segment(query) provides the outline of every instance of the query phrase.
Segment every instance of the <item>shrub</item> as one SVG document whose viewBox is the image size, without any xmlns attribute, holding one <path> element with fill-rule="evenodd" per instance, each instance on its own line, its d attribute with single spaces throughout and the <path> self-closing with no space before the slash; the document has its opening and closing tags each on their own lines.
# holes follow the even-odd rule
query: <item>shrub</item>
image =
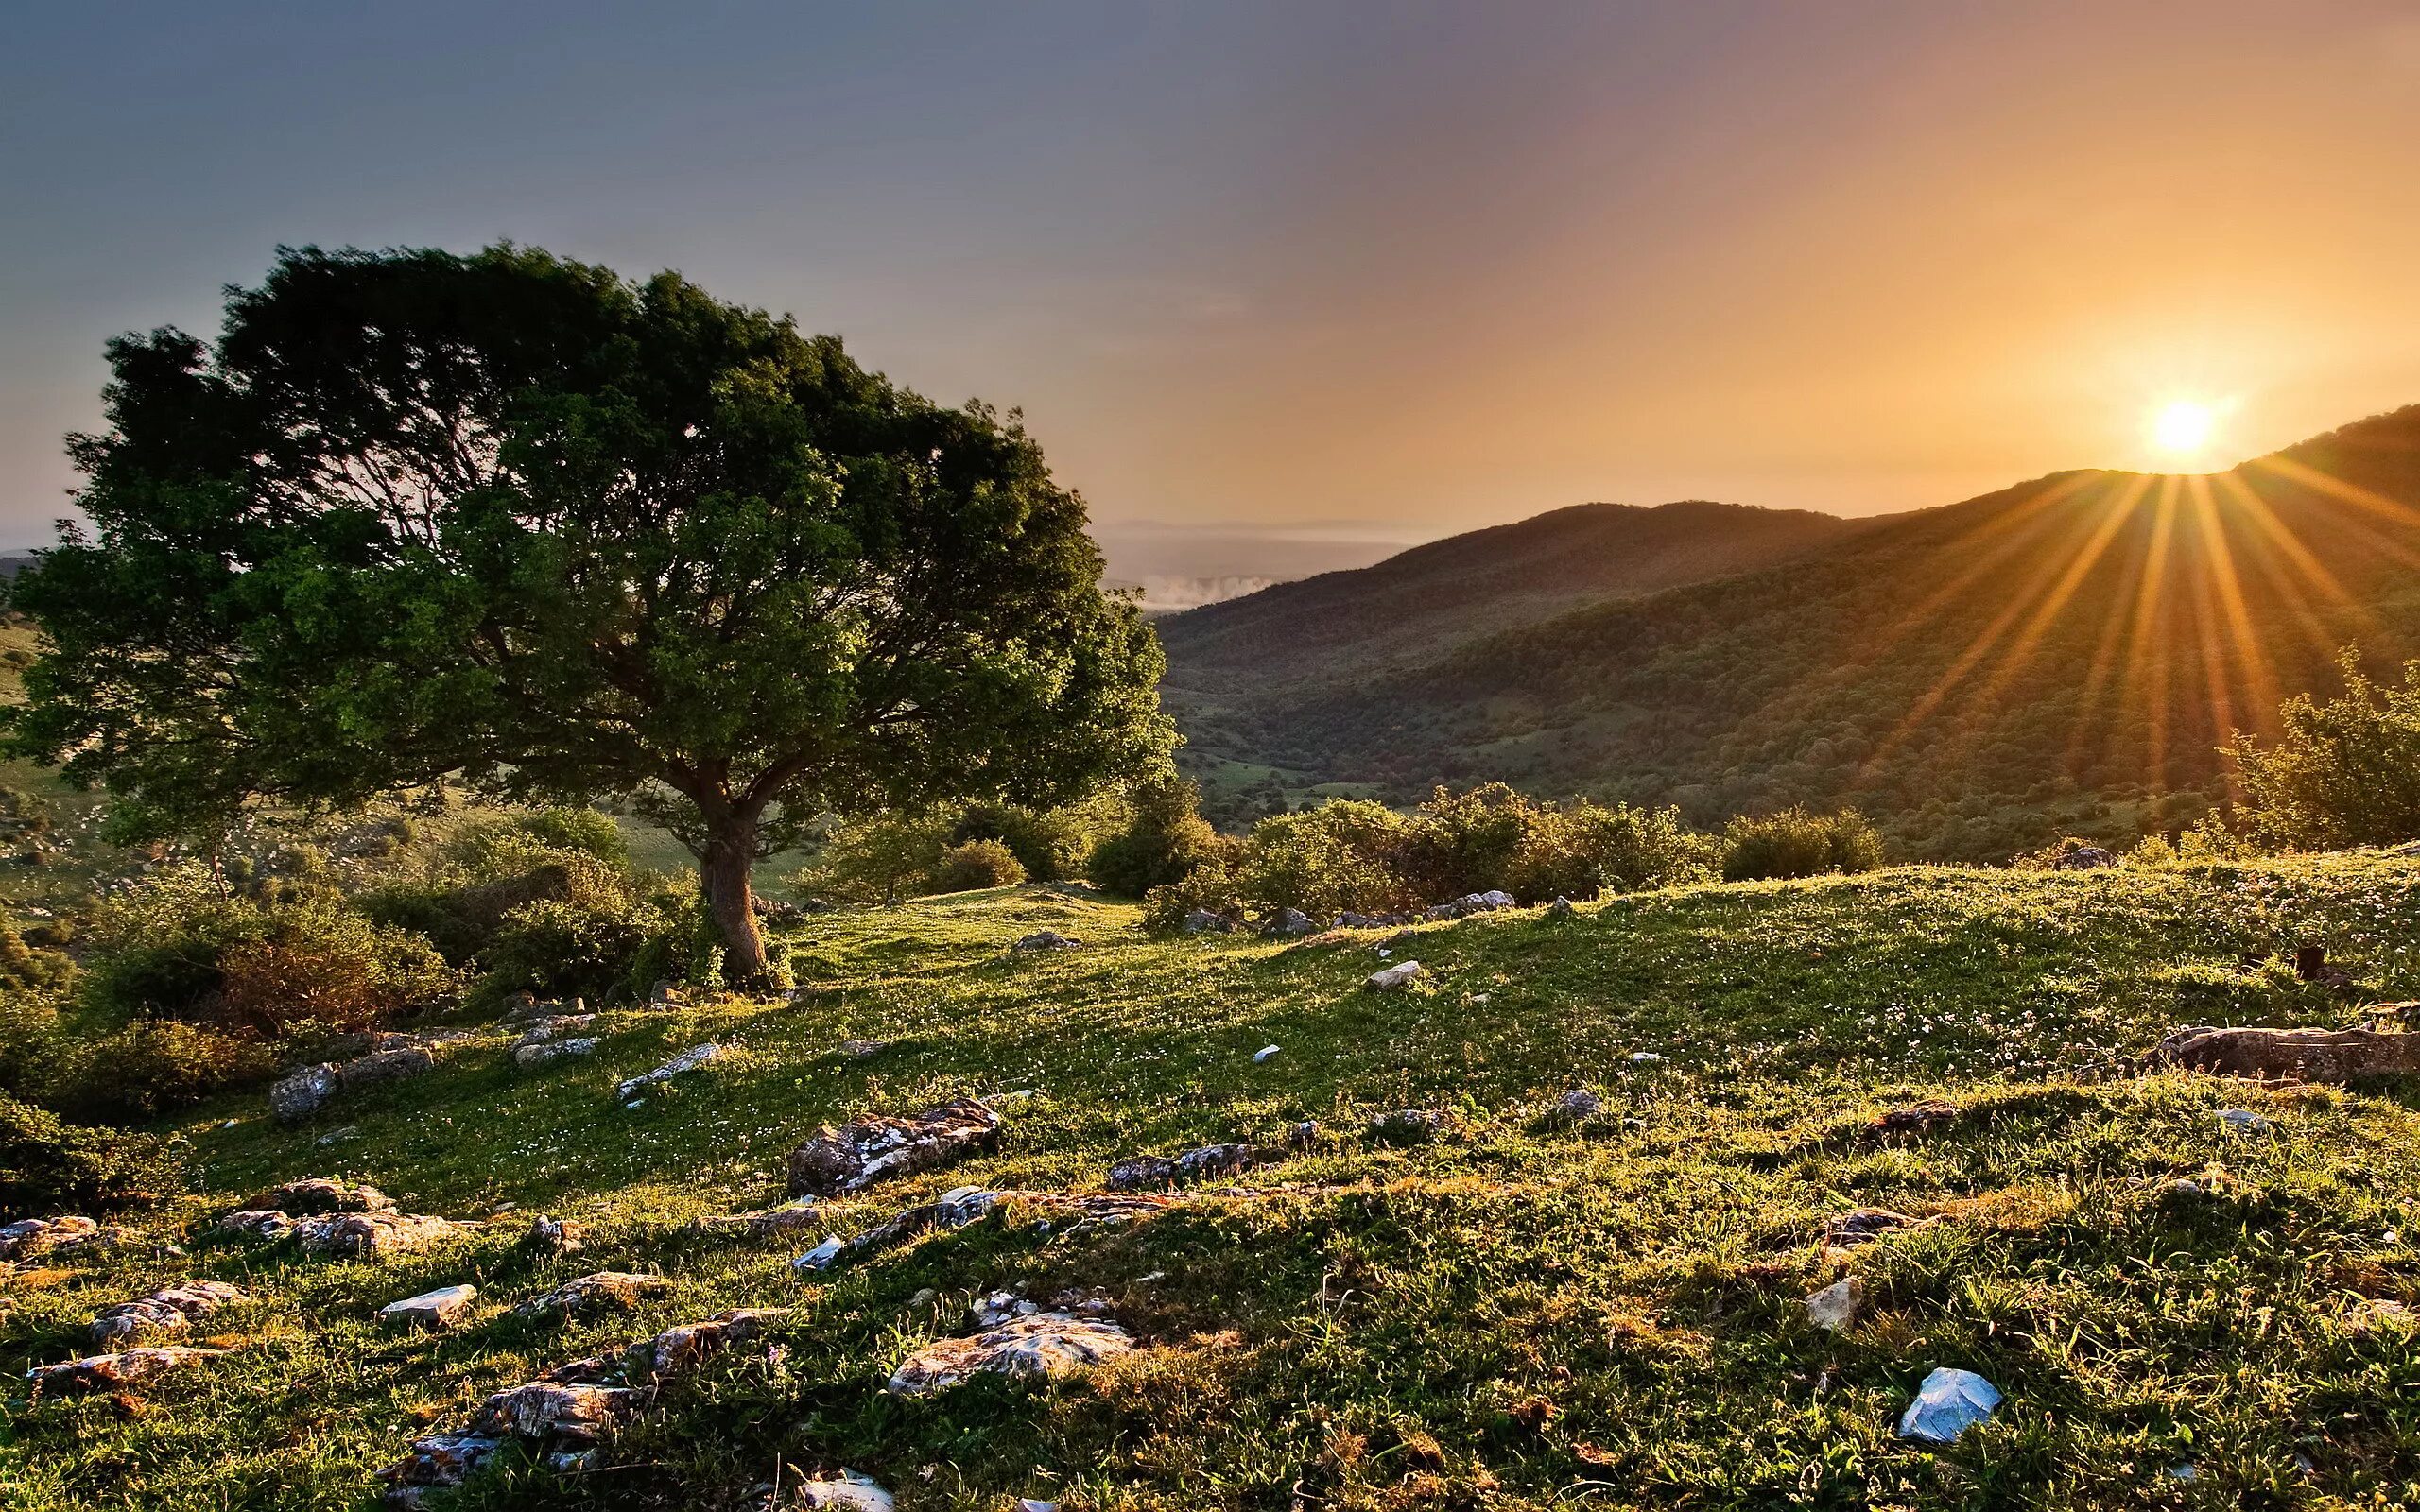
<svg viewBox="0 0 2420 1512">
<path fill-rule="evenodd" d="M 1028 872 L 1016 855 L 1004 842 L 980 838 L 955 845 L 942 851 L 932 873 L 932 884 L 936 891 L 944 893 L 1012 885 L 1025 881 Z"/>
<path fill-rule="evenodd" d="M 1651 811 L 1620 804 L 1605 807 L 1584 802 L 1545 813 L 1530 829 L 1509 866 L 1504 886 L 1522 900 L 1534 902 L 1559 896 L 1586 899 L 1603 891 L 1626 891 L 1677 885 L 1712 877 L 1715 847 L 1711 839 L 1685 829 L 1676 807 Z"/>
<path fill-rule="evenodd" d="M 24 1097 L 35 1096 L 55 1075 L 60 1054 L 58 1042 L 60 1016 L 53 995 L 18 986 L 0 985 L 0 1092 Z"/>
<path fill-rule="evenodd" d="M 51 1112 L 0 1093 L 0 1220 L 110 1210 L 153 1200 L 182 1186 L 182 1174 L 173 1150 L 165 1142 L 150 1136 L 65 1123 Z"/>
<path fill-rule="evenodd" d="M 1424 902 L 1418 886 L 1405 876 L 1403 862 L 1417 834 L 1411 821 L 1376 802 L 1338 799 L 1305 811 L 1265 818 L 1253 827 L 1236 869 L 1241 895 L 1263 906 L 1297 908 L 1317 918 L 1345 910 L 1372 912 L 1414 906 Z"/>
<path fill-rule="evenodd" d="M 429 941 L 419 935 L 382 925 L 350 910 L 319 908 L 273 917 L 265 936 L 233 943 L 219 955 L 219 999 L 205 1016 L 231 1026 L 276 1035 L 305 1022 L 341 1030 L 369 1029 L 436 1002 L 453 984 L 445 960 Z"/>
<path fill-rule="evenodd" d="M 78 972 L 73 958 L 58 949 L 35 949 L 11 924 L 0 919 L 0 985 L 48 991 L 60 990 L 71 986 Z"/>
<path fill-rule="evenodd" d="M 1090 840 L 1081 819 L 1073 810 L 1060 809 L 1039 811 L 1006 803 L 980 803 L 965 808 L 946 833 L 947 845 L 953 849 L 979 841 L 996 841 L 1012 853 L 1021 869 L 1020 880 L 1057 882 L 1074 874 Z M 961 886 L 943 885 L 940 891 L 966 890 Z"/>
<path fill-rule="evenodd" d="M 2394 844 L 2420 836 L 2420 661 L 2404 664 L 2402 687 L 2380 686 L 2361 672 L 2355 649 L 2346 647 L 2338 660 L 2345 692 L 2325 704 L 2299 695 L 2279 707 L 2280 732 L 2266 748 L 2239 731 L 2226 752 L 2236 762 L 2242 794 L 2241 810 L 2254 838 L 2280 846 L 2306 850 Z"/>
<path fill-rule="evenodd" d="M 812 862 L 788 880 L 797 893 L 861 902 L 882 902 L 930 891 L 941 852 L 945 849 L 952 821 L 945 816 L 884 814 L 845 823 L 826 839 Z"/>
<path fill-rule="evenodd" d="M 1198 814 L 1198 790 L 1189 782 L 1171 777 L 1135 792 L 1128 823 L 1097 845 L 1085 864 L 1088 878 L 1106 890 L 1127 897 L 1144 897 L 1152 890 L 1179 884 L 1201 868 L 1230 857 L 1235 844 L 1219 835 Z"/>
<path fill-rule="evenodd" d="M 1728 881 L 1804 877 L 1830 872 L 1854 872 L 1873 869 L 1884 863 L 1880 838 L 1864 816 L 1851 809 L 1822 816 L 1797 806 L 1771 816 L 1735 818 L 1725 829 L 1722 843 L 1721 875 Z"/>
<path fill-rule="evenodd" d="M 1508 886 L 1516 858 L 1553 819 L 1553 812 L 1502 782 L 1489 782 L 1459 795 L 1438 786 L 1405 828 L 1393 864 L 1414 900 L 1433 902 Z"/>
<path fill-rule="evenodd" d="M 206 1027 L 169 1020 L 145 1020 L 81 1044 L 54 1098 L 60 1108 L 107 1123 L 144 1118 L 199 1102 L 213 1094 L 265 1080 L 276 1070 L 276 1057 L 265 1045 Z"/>
<path fill-rule="evenodd" d="M 1147 930 L 1159 934 L 1175 934 L 1197 908 L 1230 919 L 1242 919 L 1248 909 L 1237 877 L 1229 860 L 1223 857 L 1197 868 L 1179 880 L 1149 890 L 1142 923 Z"/>
</svg>

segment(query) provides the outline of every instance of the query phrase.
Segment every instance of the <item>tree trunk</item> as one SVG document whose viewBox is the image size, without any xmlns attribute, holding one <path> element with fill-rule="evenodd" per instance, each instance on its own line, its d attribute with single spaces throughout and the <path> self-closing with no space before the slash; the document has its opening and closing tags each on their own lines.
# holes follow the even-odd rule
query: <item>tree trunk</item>
<svg viewBox="0 0 2420 1512">
<path fill-rule="evenodd" d="M 715 825 L 700 861 L 700 882 L 707 908 L 725 944 L 725 978 L 735 987 L 754 987 L 768 977 L 766 951 L 755 919 L 750 875 L 755 856 L 757 831 L 753 821 L 733 818 Z"/>
</svg>

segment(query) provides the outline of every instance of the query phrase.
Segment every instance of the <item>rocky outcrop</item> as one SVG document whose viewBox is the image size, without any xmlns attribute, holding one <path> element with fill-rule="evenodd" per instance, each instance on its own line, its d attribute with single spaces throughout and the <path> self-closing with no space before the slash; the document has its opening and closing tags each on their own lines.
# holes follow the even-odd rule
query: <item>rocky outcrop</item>
<svg viewBox="0 0 2420 1512">
<path fill-rule="evenodd" d="M 186 1332 L 195 1320 L 206 1317 L 221 1308 L 247 1300 L 240 1289 L 222 1281 L 190 1279 L 173 1286 L 161 1288 L 135 1299 L 112 1305 L 97 1312 L 88 1330 L 95 1347 L 108 1349 L 138 1336 L 172 1335 Z"/>
<path fill-rule="evenodd" d="M 513 1308 L 513 1316 L 527 1320 L 563 1319 L 609 1311 L 632 1309 L 647 1297 L 666 1295 L 674 1288 L 670 1280 L 653 1274 L 605 1271 L 576 1278 Z"/>
<path fill-rule="evenodd" d="M 342 1085 L 340 1071 L 334 1063 L 320 1063 L 295 1072 L 273 1084 L 268 1096 L 274 1116 L 285 1121 L 299 1121 L 311 1115 L 336 1096 Z"/>
<path fill-rule="evenodd" d="M 1829 1246 L 1851 1246 L 1871 1242 L 1889 1234 L 1911 1231 L 1931 1226 L 1942 1221 L 1939 1217 L 1921 1219 L 1882 1208 L 1858 1208 L 1833 1219 L 1825 1225 L 1822 1237 Z"/>
<path fill-rule="evenodd" d="M 588 1057 L 596 1052 L 602 1040 L 594 1037 L 577 1037 L 559 1040 L 545 1040 L 516 1044 L 511 1056 L 516 1066 L 524 1070 L 535 1070 L 562 1060 Z"/>
<path fill-rule="evenodd" d="M 366 1183 L 350 1183 L 337 1177 L 305 1177 L 284 1183 L 254 1197 L 244 1206 L 251 1210 L 271 1210 L 296 1216 L 354 1212 L 389 1212 L 397 1211 L 397 1205 L 378 1189 Z"/>
<path fill-rule="evenodd" d="M 652 1070 L 619 1083 L 616 1093 L 617 1100 L 628 1103 L 637 1094 L 652 1087 L 718 1060 L 728 1053 L 728 1048 L 720 1043 L 707 1042 L 683 1051 Z"/>
<path fill-rule="evenodd" d="M 2360 1076 L 2420 1072 L 2420 1034 L 2350 1030 L 2191 1027 L 2171 1032 L 2152 1052 L 2150 1060 L 2210 1074 L 2267 1080 L 2343 1082 Z"/>
<path fill-rule="evenodd" d="M 1234 919 L 1204 908 L 1197 907 L 1188 912 L 1181 925 L 1183 932 L 1191 935 L 1217 933 L 1233 933 L 1241 926 Z"/>
<path fill-rule="evenodd" d="M 1196 1147 L 1172 1158 L 1146 1154 L 1127 1158 L 1110 1166 L 1105 1184 L 1113 1192 L 1156 1191 L 1236 1175 L 1261 1165 L 1273 1164 L 1311 1150 L 1319 1134 L 1318 1123 L 1306 1121 L 1295 1126 L 1283 1143 L 1269 1146 L 1232 1142 Z"/>
<path fill-rule="evenodd" d="M 101 1225 L 86 1215 L 66 1215 L 51 1218 L 30 1218 L 0 1226 L 0 1261 L 25 1260 L 49 1254 L 70 1253 L 88 1248 L 106 1248 L 124 1243 L 130 1236 L 129 1230 Z"/>
<path fill-rule="evenodd" d="M 1291 906 L 1276 909 L 1262 924 L 1259 933 L 1263 937 L 1300 937 L 1317 933 L 1319 926 L 1308 917 Z"/>
<path fill-rule="evenodd" d="M 1058 1375 L 1131 1352 L 1138 1347 L 1133 1335 L 1115 1321 L 1053 1311 L 1019 1317 L 967 1338 L 937 1341 L 912 1353 L 893 1373 L 885 1389 L 898 1395 L 924 1395 L 945 1390 L 985 1372 L 1030 1379 Z"/>
<path fill-rule="evenodd" d="M 466 1226 L 441 1217 L 388 1211 L 337 1211 L 298 1217 L 280 1210 L 251 1209 L 225 1214 L 215 1226 L 216 1231 L 242 1236 L 268 1244 L 296 1238 L 305 1253 L 330 1258 L 348 1259 L 424 1251 L 466 1230 Z"/>
<path fill-rule="evenodd" d="M 827 1126 L 792 1151 L 787 1161 L 788 1190 L 795 1194 L 832 1196 L 859 1192 L 888 1178 L 942 1168 L 974 1154 L 996 1150 L 1000 1126 L 998 1116 L 975 1098 L 958 1098 L 909 1118 L 869 1114 L 836 1129 Z"/>
<path fill-rule="evenodd" d="M 1043 929 L 1018 938 L 1010 947 L 1012 952 L 1040 952 L 1071 950 L 1080 948 L 1081 941 L 1048 929 Z"/>
<path fill-rule="evenodd" d="M 1425 910 L 1422 917 L 1427 920 L 1457 919 L 1479 913 L 1508 909 L 1517 906 L 1514 899 L 1501 889 L 1468 894 L 1446 902 L 1433 905 Z"/>
<path fill-rule="evenodd" d="M 162 1376 L 230 1352 L 222 1349 L 156 1345 L 30 1368 L 26 1374 L 34 1395 L 98 1391 L 124 1391 L 148 1384 Z"/>
<path fill-rule="evenodd" d="M 666 1331 L 615 1352 L 586 1358 L 556 1368 L 528 1383 L 489 1396 L 462 1429 L 415 1439 L 404 1458 L 378 1472 L 388 1486 L 384 1503 L 402 1512 L 424 1507 L 432 1493 L 459 1486 L 507 1444 L 517 1441 L 547 1454 L 549 1464 L 575 1465 L 626 1423 L 658 1387 L 694 1370 L 731 1346 L 759 1338 L 768 1323 L 783 1315 L 782 1310 L 740 1310 Z"/>
</svg>

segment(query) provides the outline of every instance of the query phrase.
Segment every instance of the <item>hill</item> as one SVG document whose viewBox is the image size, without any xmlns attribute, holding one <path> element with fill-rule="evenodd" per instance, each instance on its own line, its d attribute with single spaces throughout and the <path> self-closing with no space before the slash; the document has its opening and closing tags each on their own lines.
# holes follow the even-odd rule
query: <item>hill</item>
<svg viewBox="0 0 2420 1512">
<path fill-rule="evenodd" d="M 187 1276 L 233 1282 L 247 1294 L 182 1341 L 224 1349 L 134 1390 L 9 1401 L 0 1471 L 12 1508 L 359 1508 L 413 1438 L 463 1425 L 482 1399 L 585 1358 L 568 1381 L 662 1368 L 643 1389 L 561 1383 L 521 1395 L 522 1422 L 579 1403 L 596 1432 L 506 1441 L 445 1508 L 747 1508 L 766 1483 L 858 1469 L 913 1512 L 997 1512 L 1022 1495 L 1093 1509 L 1725 1507 L 2386 1507 L 2420 1495 L 2419 1340 L 2400 1304 L 2420 1301 L 2420 1119 L 2396 1089 L 2275 1088 L 2118 1067 L 2175 1022 L 2342 1023 L 2359 1009 L 2295 978 L 2283 956 L 2325 941 L 2374 998 L 2419 996 L 2420 868 L 2356 854 L 2234 868 L 2062 874 L 1907 868 L 1862 877 L 1631 894 L 1562 919 L 1513 913 L 1420 929 L 1406 945 L 1433 973 L 1411 993 L 1360 991 L 1376 942 L 1144 941 L 1125 907 L 1028 888 L 816 917 L 784 934 L 805 989 L 785 1002 L 721 998 L 602 1014 L 593 1057 L 516 1066 L 511 1024 L 461 1020 L 426 1075 L 355 1090 L 302 1125 L 274 1122 L 252 1094 L 198 1109 L 182 1124 L 202 1187 L 99 1246 L 26 1262 L 0 1295 L 0 1365 L 14 1372 L 80 1354 L 95 1310 Z M 997 1150 L 815 1204 L 758 1228 L 695 1223 L 783 1202 L 785 1153 L 822 1124 L 986 1094 L 1004 1118 Z M 1073 1288 L 1140 1347 L 1044 1386 L 986 1378 L 924 1397 L 884 1390 L 903 1361 L 970 1332 L 976 1300 L 1001 1291 L 1045 1302 Z M 415 1253 L 337 1260 L 213 1231 L 210 1220 L 282 1179 L 336 1174 L 376 1184 L 414 1211 L 476 1222 Z M 1112 1161 L 1232 1140 L 1276 1145 L 1304 1119 L 1316 1136 L 1115 1223 L 1070 1223 L 1050 1194 L 1098 1191 Z M 2006 1395 L 1993 1419 L 1943 1447 L 1893 1434 L 1918 1383 L 1942 1366 L 1979 1372 Z M 991 1214 L 948 1231 L 906 1230 L 821 1272 L 791 1259 L 963 1186 L 1005 1194 Z M 573 1277 L 611 1269 L 665 1279 L 627 1307 L 572 1316 L 514 1311 Z M 720 1354 L 685 1333 L 631 1366 L 619 1347 L 737 1308 L 786 1308 Z M 451 1331 L 382 1330 L 382 1303 L 463 1281 L 479 1295 Z M 614 1084 L 702 1041 L 728 1047 L 712 1064 L 623 1098 Z M 1802 1297 L 1850 1279 L 1864 1302 L 1839 1334 L 1811 1326 Z M 1827 1244 L 1826 1226 L 1861 1206 L 1909 1219 L 1867 1243 Z M 584 1224 L 584 1249 L 562 1255 L 523 1238 L 537 1213 Z M 1038 955 L 1003 947 L 1046 924 L 1094 943 Z M 1407 1108 L 1443 1115 L 1435 1134 L 1373 1117 Z M 1573 1120 L 1553 1109 L 1575 1088 L 1604 1105 Z"/>
<path fill-rule="evenodd" d="M 1304 679 L 1371 672 L 1430 659 L 1479 634 L 1530 624 L 1612 594 L 1636 594 L 1753 570 L 1791 558 L 1858 528 L 1833 516 L 1696 501 L 1650 507 L 1590 503 L 1414 547 L 1364 569 L 1319 574 L 1171 617 L 1159 627 L 1181 686 L 1204 694 L 1288 688 Z"/>
<path fill-rule="evenodd" d="M 1798 801 L 1864 805 L 1910 855 L 1997 858 L 2072 830 L 2114 839 L 2187 821 L 2224 791 L 2219 747 L 2235 728 L 2263 729 L 2283 695 L 2327 687 L 2336 648 L 2356 642 L 2375 664 L 2420 653 L 2420 406 L 2364 421 L 2216 475 L 2155 476 L 2093 471 L 2055 474 L 1967 502 L 1834 531 L 1790 559 L 1754 571 L 1609 599 L 1477 637 L 1372 677 L 1360 663 L 1299 667 L 1289 682 L 1263 687 L 1201 669 L 1199 634 L 1170 634 L 1169 699 L 1206 760 L 1244 760 L 1409 798 L 1435 782 L 1500 778 L 1554 797 L 1577 793 L 1681 805 L 1697 823 Z M 1240 622 L 1258 599 L 1219 607 Z M 1427 548 L 1451 562 L 1453 541 Z"/>
</svg>

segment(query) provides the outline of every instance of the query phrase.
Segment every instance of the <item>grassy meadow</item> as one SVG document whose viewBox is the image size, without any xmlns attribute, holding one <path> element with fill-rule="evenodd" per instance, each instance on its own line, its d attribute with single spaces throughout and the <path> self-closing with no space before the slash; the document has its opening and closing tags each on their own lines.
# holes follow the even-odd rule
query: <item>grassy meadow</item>
<svg viewBox="0 0 2420 1512">
<path fill-rule="evenodd" d="M 1420 927 L 1393 950 L 1432 973 L 1406 993 L 1361 991 L 1383 936 L 1149 940 L 1128 906 L 1033 886 L 814 916 L 786 934 L 799 995 L 608 1012 L 595 1057 L 517 1071 L 504 1026 L 484 1023 L 429 1076 L 346 1093 L 308 1125 L 279 1125 L 252 1093 L 182 1121 L 200 1194 L 134 1219 L 144 1241 L 106 1258 L 37 1262 L 0 1280 L 0 1363 L 10 1374 L 82 1352 L 95 1309 L 190 1275 L 233 1280 L 254 1297 L 196 1330 L 233 1351 L 130 1398 L 11 1399 L 0 1405 L 0 1504 L 12 1509 L 359 1508 L 407 1442 L 551 1365 L 738 1304 L 792 1308 L 773 1339 L 670 1387 L 584 1471 L 509 1457 L 445 1503 L 459 1507 L 737 1508 L 781 1467 L 868 1472 L 910 1509 L 1002 1509 L 1027 1495 L 1079 1509 L 2402 1506 L 2420 1499 L 2420 1332 L 2383 1302 L 2420 1301 L 2420 1114 L 2402 1087 L 2274 1089 L 2128 1065 L 2172 1025 L 2351 1023 L 2364 1003 L 2420 996 L 2420 866 L 2371 853 L 2248 865 L 2069 874 L 1911 868 L 1807 882 L 1704 885 Z M 819 1125 L 967 1093 L 993 1097 L 1007 1121 L 998 1154 L 821 1206 L 824 1230 L 846 1235 L 961 1182 L 1033 1192 L 1095 1189 L 1115 1159 L 1322 1125 L 1319 1147 L 1131 1227 L 1048 1236 L 1004 1213 L 804 1279 L 789 1264 L 823 1229 L 762 1241 L 689 1232 L 689 1219 L 782 1202 L 783 1156 Z M 986 1381 L 921 1400 L 883 1394 L 888 1372 L 920 1342 L 963 1331 L 970 1299 L 1004 1286 L 1041 1299 L 1064 1286 L 1103 1287 L 1147 1349 L 1045 1387 Z M 327 1262 L 202 1233 L 208 1220 L 281 1178 L 337 1174 L 375 1182 L 410 1211 L 489 1222 L 446 1248 L 383 1262 Z M 563 1327 L 512 1320 L 510 1305 L 576 1274 L 605 1268 L 661 1271 L 676 1290 L 633 1313 Z M 2007 1393 L 1998 1416 L 1946 1448 L 1895 1438 L 1898 1413 L 1935 1366 L 1979 1370 Z M 445 1335 L 382 1332 L 380 1303 L 464 1280 L 481 1291 L 471 1326 Z M 1862 1205 L 1941 1220 L 1842 1252 L 1818 1240 L 1826 1220 Z M 739 1052 L 620 1107 L 614 1084 L 708 1039 Z M 1837 1337 L 1809 1326 L 1800 1299 L 1844 1274 L 1863 1281 L 1865 1312 Z M 2362 984 L 2357 997 L 2305 985 L 2286 964 L 2297 943 L 2323 943 Z M 1405 1147 L 1372 1134 L 1372 1116 L 1409 1107 L 1450 1115 L 1439 1139 Z M 588 1225 L 584 1253 L 542 1257 L 520 1241 L 535 1212 Z M 1927 1098 L 1957 1108 L 1926 1132 L 1876 1133 L 1876 1115 Z M 1011 955 L 1011 939 L 1046 926 L 1085 940 L 1080 951 Z M 1587 1087 L 1603 1109 L 1575 1125 L 1549 1116 L 1559 1094 Z"/>
</svg>

